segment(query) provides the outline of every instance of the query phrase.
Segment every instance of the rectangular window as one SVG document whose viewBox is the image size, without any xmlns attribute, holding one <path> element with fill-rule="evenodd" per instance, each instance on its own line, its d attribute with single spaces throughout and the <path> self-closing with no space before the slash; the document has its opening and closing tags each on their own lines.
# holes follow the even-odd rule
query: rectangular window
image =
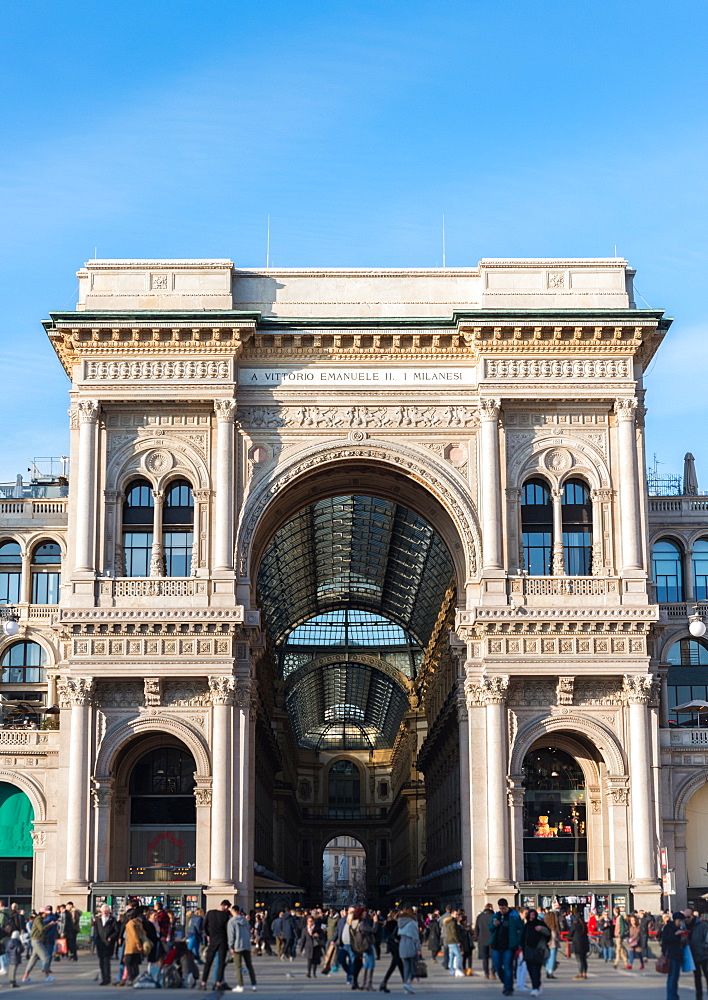
<svg viewBox="0 0 708 1000">
<path fill-rule="evenodd" d="M 165 572 L 167 577 L 188 577 L 191 572 L 191 565 L 193 536 L 193 532 L 165 532 L 163 537 L 165 560 Z"/>
<path fill-rule="evenodd" d="M 523 540 L 525 567 L 529 575 L 538 576 L 551 575 L 551 532 L 523 532 Z"/>
<path fill-rule="evenodd" d="M 50 572 L 46 573 L 34 572 L 32 575 L 32 604 L 55 605 L 59 603 L 60 574 Z"/>
<path fill-rule="evenodd" d="M 125 567 L 125 573 L 127 577 L 146 577 L 150 575 L 150 565 L 153 537 L 152 532 L 125 532 L 123 536 Z"/>
<path fill-rule="evenodd" d="M 14 604 L 19 603 L 21 572 L 6 572 L 0 572 L 0 603 L 7 603 Z"/>
<path fill-rule="evenodd" d="M 563 532 L 564 557 L 567 576 L 586 576 L 591 574 L 591 536 L 589 530 L 581 530 L 567 531 Z"/>
</svg>

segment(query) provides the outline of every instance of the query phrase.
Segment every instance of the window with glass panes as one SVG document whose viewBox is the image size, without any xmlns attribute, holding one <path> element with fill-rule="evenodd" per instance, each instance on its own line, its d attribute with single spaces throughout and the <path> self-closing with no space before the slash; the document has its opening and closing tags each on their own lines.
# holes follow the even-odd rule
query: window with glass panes
<svg viewBox="0 0 708 1000">
<path fill-rule="evenodd" d="M 44 650 L 39 644 L 28 641 L 16 642 L 4 651 L 1 662 L 2 669 L 1 678 L 3 683 L 17 684 L 26 683 L 43 683 L 45 679 L 44 665 L 46 661 L 46 655 Z"/>
<path fill-rule="evenodd" d="M 154 503 L 151 485 L 145 480 L 137 480 L 128 489 L 123 506 L 123 545 L 125 573 L 129 577 L 146 577 L 150 575 L 150 566 L 153 536 L 153 525 Z"/>
<path fill-rule="evenodd" d="M 45 541 L 36 545 L 33 550 L 31 559 L 32 603 L 36 604 L 51 605 L 58 604 L 61 566 L 61 551 L 57 542 Z"/>
<path fill-rule="evenodd" d="M 165 572 L 167 577 L 185 577 L 190 575 L 192 555 L 194 507 L 192 490 L 188 481 L 181 479 L 172 483 L 168 489 L 163 510 L 163 542 L 165 562 Z"/>
<path fill-rule="evenodd" d="M 674 603 L 683 601 L 683 595 L 682 552 L 677 544 L 667 539 L 663 539 L 654 543 L 652 550 L 652 571 L 656 589 L 656 595 L 658 603 Z"/>
<path fill-rule="evenodd" d="M 553 512 L 549 486 L 542 480 L 534 478 L 525 484 L 522 491 L 521 505 L 522 539 L 525 569 L 530 575 L 543 576 L 551 574 L 552 560 L 552 540 Z"/>
<path fill-rule="evenodd" d="M 703 538 L 696 541 L 693 546 L 692 562 L 693 566 L 694 592 L 694 598 L 698 601 L 704 601 L 708 600 L 708 539 Z"/>
<path fill-rule="evenodd" d="M 0 544 L 0 603 L 16 604 L 20 598 L 20 588 L 22 568 L 22 557 L 19 543 L 12 541 L 8 541 Z"/>
<path fill-rule="evenodd" d="M 588 576 L 591 572 L 592 540 L 592 504 L 588 487 L 585 483 L 576 478 L 565 482 L 561 501 L 562 510 L 563 544 L 565 569 L 567 575 L 576 576 Z"/>
<path fill-rule="evenodd" d="M 670 664 L 668 672 L 667 685 L 669 716 L 669 724 L 673 726 L 691 727 L 708 725 L 708 711 L 687 710 L 679 712 L 675 711 L 676 706 L 697 700 L 708 701 L 708 645 L 695 639 L 683 638 L 674 643 L 669 649 L 664 659 Z"/>
</svg>

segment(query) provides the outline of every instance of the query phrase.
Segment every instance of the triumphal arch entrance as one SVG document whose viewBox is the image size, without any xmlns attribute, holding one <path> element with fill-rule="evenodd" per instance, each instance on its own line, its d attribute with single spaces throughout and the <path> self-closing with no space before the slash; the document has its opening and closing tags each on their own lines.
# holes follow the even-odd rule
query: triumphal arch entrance
<svg viewBox="0 0 708 1000">
<path fill-rule="evenodd" d="M 642 374 L 668 326 L 660 312 L 635 308 L 629 265 L 613 260 L 484 261 L 469 269 L 424 271 L 245 271 L 226 261 L 92 261 L 81 270 L 78 311 L 51 314 L 44 326 L 72 382 L 69 528 L 53 659 L 47 667 L 71 747 L 59 756 L 61 798 L 47 789 L 44 882 L 66 896 L 162 895 L 189 905 L 237 892 L 246 906 L 363 897 L 380 906 L 403 900 L 464 903 L 469 912 L 500 893 L 535 900 L 583 895 L 658 905 L 655 747 L 657 686 L 646 640 L 659 613 L 648 597 L 645 534 Z"/>
</svg>

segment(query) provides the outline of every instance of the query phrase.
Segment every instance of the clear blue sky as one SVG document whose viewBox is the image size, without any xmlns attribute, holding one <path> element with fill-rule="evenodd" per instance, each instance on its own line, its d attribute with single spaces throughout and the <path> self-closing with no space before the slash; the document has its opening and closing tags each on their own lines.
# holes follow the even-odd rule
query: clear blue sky
<svg viewBox="0 0 708 1000">
<path fill-rule="evenodd" d="M 704 313 L 708 232 L 706 99 L 708 4 L 690 0 L 674 7 L 651 0 L 587 3 L 471 0 L 386 2 L 203 0 L 188 2 L 26 0 L 2 5 L 2 152 L 0 156 L 3 407 L 9 432 L 4 441 L 0 480 L 9 481 L 33 456 L 62 454 L 66 448 L 67 382 L 39 324 L 49 310 L 74 307 L 77 268 L 97 250 L 99 257 L 231 257 L 240 266 L 264 265 L 267 214 L 272 217 L 271 263 L 277 266 L 429 266 L 441 263 L 440 219 L 446 217 L 448 265 L 472 265 L 482 256 L 607 256 L 616 250 L 637 268 L 637 287 L 647 303 L 675 317 L 675 324 L 648 379 L 648 454 L 655 452 L 667 471 L 681 472 L 684 451 L 695 452 L 701 489 L 708 489 L 708 436 L 705 429 L 707 352 Z"/>
</svg>

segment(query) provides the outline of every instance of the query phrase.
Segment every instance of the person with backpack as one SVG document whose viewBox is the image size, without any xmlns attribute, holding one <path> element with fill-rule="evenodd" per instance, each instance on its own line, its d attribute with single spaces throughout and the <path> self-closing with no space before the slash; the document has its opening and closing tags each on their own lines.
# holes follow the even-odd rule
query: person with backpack
<svg viewBox="0 0 708 1000">
<path fill-rule="evenodd" d="M 352 971 L 352 989 L 372 990 L 372 983 L 375 964 L 374 935 L 373 921 L 366 906 L 357 906 L 353 912 L 350 926 L 351 930 L 351 944 L 354 955 L 354 965 Z M 359 987 L 358 976 L 363 967 L 364 971 L 363 986 Z"/>
</svg>

